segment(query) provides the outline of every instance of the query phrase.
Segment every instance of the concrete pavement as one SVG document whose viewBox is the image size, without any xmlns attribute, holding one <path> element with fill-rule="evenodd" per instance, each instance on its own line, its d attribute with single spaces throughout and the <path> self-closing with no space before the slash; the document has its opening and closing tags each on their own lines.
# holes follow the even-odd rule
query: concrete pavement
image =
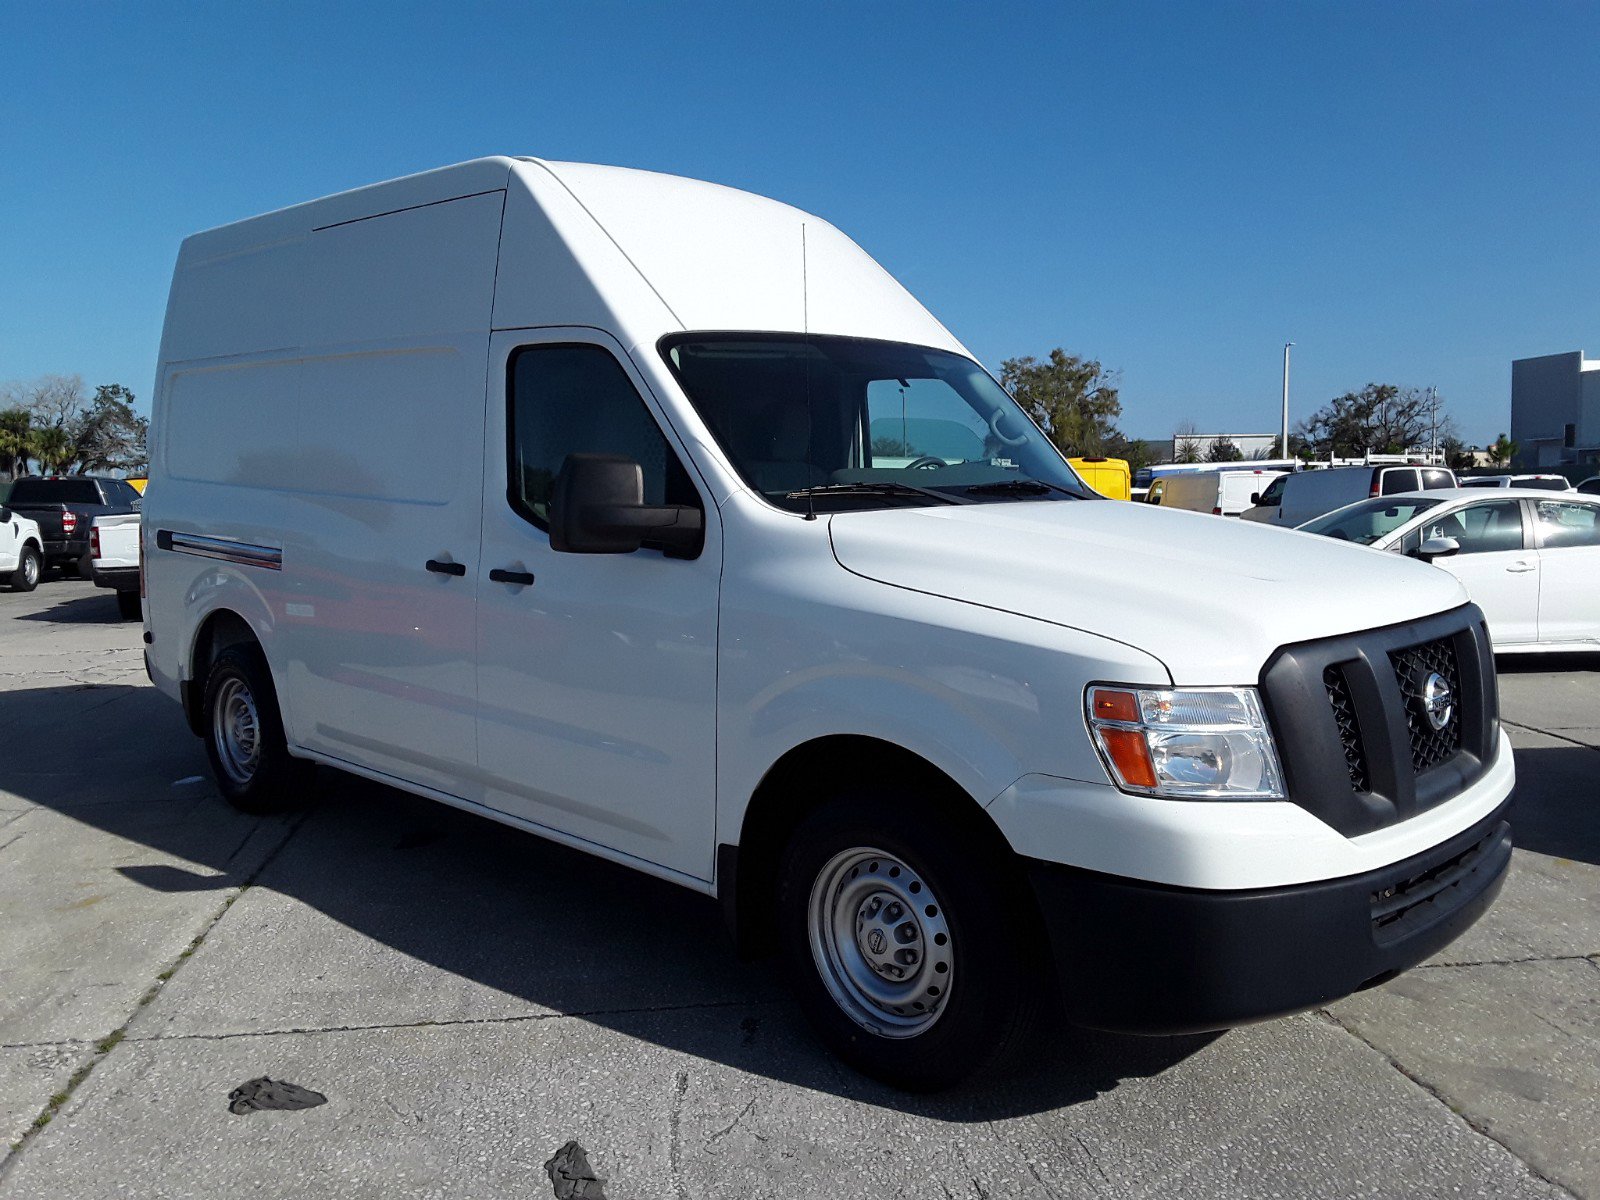
<svg viewBox="0 0 1600 1200">
<path fill-rule="evenodd" d="M 1564 660 L 1511 666 L 1501 675 L 1505 713 L 1519 747 L 1518 852 L 1503 898 L 1487 918 L 1429 965 L 1320 1013 L 1208 1037 L 1142 1040 L 1057 1032 L 1024 1078 L 991 1079 L 940 1097 L 905 1097 L 851 1074 L 815 1047 L 770 966 L 735 961 L 710 901 L 480 819 L 364 782 L 329 774 L 321 802 L 302 815 L 264 820 L 236 815 L 214 795 L 202 750 L 173 705 L 144 684 L 136 624 L 118 622 L 113 597 L 77 582 L 49 581 L 30 597 L 0 593 L 0 1129 L 0 1197 L 550 1196 L 542 1164 L 569 1138 L 582 1142 L 613 1200 L 691 1197 L 1442 1196 L 1600 1196 L 1600 785 L 1600 661 Z M 325 1092 L 328 1104 L 301 1112 L 228 1113 L 228 1090 L 263 1073 Z"/>
</svg>

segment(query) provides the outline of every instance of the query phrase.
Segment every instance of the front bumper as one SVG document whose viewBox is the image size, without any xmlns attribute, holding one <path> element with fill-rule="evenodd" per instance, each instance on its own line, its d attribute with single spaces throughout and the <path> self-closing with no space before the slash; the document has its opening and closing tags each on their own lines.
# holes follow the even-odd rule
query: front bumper
<svg viewBox="0 0 1600 1200">
<path fill-rule="evenodd" d="M 1322 882 L 1253 890 L 1215 891 L 1165 886 L 1031 859 L 1025 860 L 1052 946 L 1067 1015 L 1080 1024 L 1124 1033 L 1169 1034 L 1216 1030 L 1316 1007 L 1386 979 L 1428 958 L 1464 932 L 1489 908 L 1503 883 L 1511 854 L 1508 801 L 1474 825 L 1429 850 L 1376 870 Z"/>
</svg>

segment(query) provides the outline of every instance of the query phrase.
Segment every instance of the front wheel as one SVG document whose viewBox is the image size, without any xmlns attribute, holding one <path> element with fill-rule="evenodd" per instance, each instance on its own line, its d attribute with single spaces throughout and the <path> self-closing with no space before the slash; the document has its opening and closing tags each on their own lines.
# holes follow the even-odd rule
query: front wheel
<svg viewBox="0 0 1600 1200">
<path fill-rule="evenodd" d="M 204 735 L 207 753 L 221 793 L 235 808 L 254 814 L 272 813 L 299 806 L 308 798 L 314 765 L 289 755 L 270 670 L 258 645 L 229 646 L 216 657 L 208 674 L 204 696 Z"/>
<path fill-rule="evenodd" d="M 779 884 L 779 916 L 785 958 L 806 1016 L 831 1051 L 864 1073 L 901 1088 L 926 1091 L 953 1085 L 1019 1046 L 1044 1006 L 1048 963 L 1031 898 L 1015 876 L 1014 859 L 962 828 L 925 799 L 850 796 L 824 804 L 803 822 L 784 855 Z"/>
<path fill-rule="evenodd" d="M 12 589 L 19 592 L 31 592 L 36 588 L 42 576 L 43 568 L 41 556 L 32 545 L 23 546 L 17 567 L 12 574 L 10 582 Z"/>
</svg>

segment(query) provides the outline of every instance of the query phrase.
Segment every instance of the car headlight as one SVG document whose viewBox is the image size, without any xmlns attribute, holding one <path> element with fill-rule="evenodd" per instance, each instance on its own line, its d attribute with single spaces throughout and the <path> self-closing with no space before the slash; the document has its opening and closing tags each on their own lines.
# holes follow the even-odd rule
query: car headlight
<svg viewBox="0 0 1600 1200">
<path fill-rule="evenodd" d="M 1089 729 L 1113 782 L 1124 791 L 1173 798 L 1220 799 L 1285 799 L 1281 767 L 1256 688 L 1238 687 L 1159 689 L 1095 685 L 1085 693 Z"/>
</svg>

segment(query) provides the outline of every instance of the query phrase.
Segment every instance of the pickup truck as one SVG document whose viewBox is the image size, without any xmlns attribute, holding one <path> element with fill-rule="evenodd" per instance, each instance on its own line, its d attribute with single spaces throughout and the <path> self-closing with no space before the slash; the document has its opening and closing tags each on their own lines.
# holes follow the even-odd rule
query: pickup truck
<svg viewBox="0 0 1600 1200">
<path fill-rule="evenodd" d="M 142 502 L 140 494 L 124 480 L 107 477 L 78 475 L 54 477 L 24 477 L 14 482 L 8 504 L 13 511 L 36 522 L 42 536 L 45 568 L 73 567 L 85 578 L 90 574 L 89 545 L 90 528 L 97 516 L 137 512 Z"/>
<path fill-rule="evenodd" d="M 0 502 L 0 580 L 6 581 L 16 591 L 32 591 L 37 585 L 41 576 L 43 559 L 42 540 L 38 525 L 32 520 L 16 513 Z"/>
<path fill-rule="evenodd" d="M 90 530 L 91 578 L 96 587 L 115 589 L 120 614 L 125 619 L 136 619 L 141 616 L 139 555 L 140 513 L 132 512 L 95 517 Z"/>
</svg>

